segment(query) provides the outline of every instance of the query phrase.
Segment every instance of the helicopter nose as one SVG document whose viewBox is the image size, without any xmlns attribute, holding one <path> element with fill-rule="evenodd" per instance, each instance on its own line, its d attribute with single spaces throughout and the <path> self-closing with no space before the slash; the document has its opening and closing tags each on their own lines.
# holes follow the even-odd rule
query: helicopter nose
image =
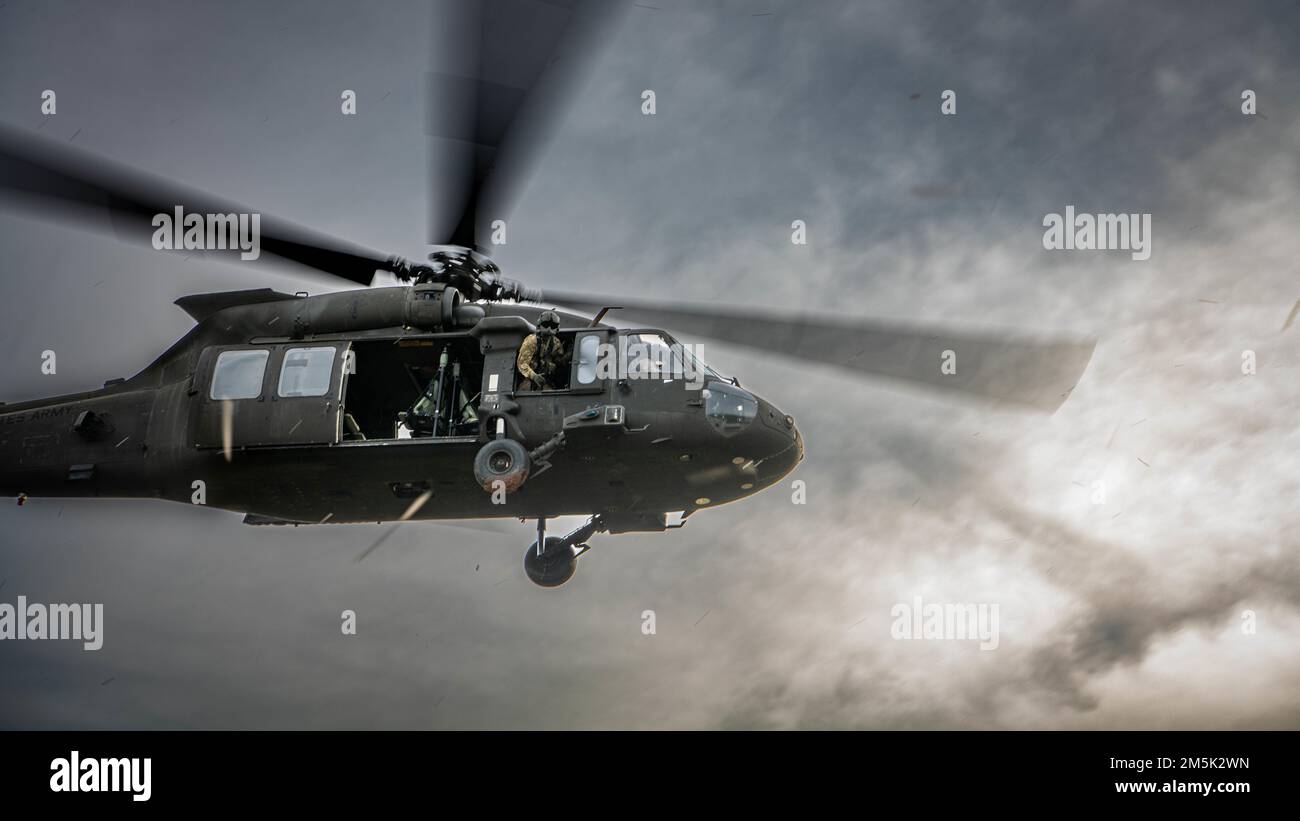
<svg viewBox="0 0 1300 821">
<path fill-rule="evenodd" d="M 764 427 L 764 437 L 769 453 L 756 466 L 758 470 L 760 483 L 765 486 L 772 484 L 791 472 L 804 456 L 804 444 L 800 433 L 792 416 L 784 413 L 766 401 L 760 399 L 759 416 Z"/>
<path fill-rule="evenodd" d="M 705 413 L 698 431 L 702 438 L 698 439 L 712 455 L 724 457 L 730 464 L 712 462 L 691 472 L 689 478 L 697 507 L 737 500 L 773 486 L 794 469 L 804 456 L 803 440 L 793 418 L 762 398 L 731 384 L 711 384 L 702 396 Z"/>
</svg>

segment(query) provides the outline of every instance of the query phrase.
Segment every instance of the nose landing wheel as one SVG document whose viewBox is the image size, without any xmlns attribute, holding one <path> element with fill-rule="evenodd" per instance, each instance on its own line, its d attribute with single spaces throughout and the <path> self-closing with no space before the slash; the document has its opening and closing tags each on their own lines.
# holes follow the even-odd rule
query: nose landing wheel
<svg viewBox="0 0 1300 821">
<path fill-rule="evenodd" d="M 529 579 L 537 585 L 548 588 L 558 587 L 570 580 L 577 570 L 577 558 L 591 548 L 586 542 L 592 535 L 605 529 L 599 516 L 594 516 L 586 524 L 563 537 L 546 537 L 545 532 L 545 518 L 538 518 L 538 539 L 529 546 L 524 555 L 524 570 Z"/>
</svg>

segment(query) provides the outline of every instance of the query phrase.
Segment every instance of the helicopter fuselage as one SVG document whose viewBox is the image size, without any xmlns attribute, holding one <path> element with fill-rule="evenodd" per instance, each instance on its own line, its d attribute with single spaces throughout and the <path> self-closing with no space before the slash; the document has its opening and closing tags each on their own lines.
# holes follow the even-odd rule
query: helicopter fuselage
<svg viewBox="0 0 1300 821">
<path fill-rule="evenodd" d="M 690 512 L 743 498 L 773 484 L 792 470 L 804 454 L 794 419 L 715 373 L 695 384 L 669 369 L 613 376 L 593 367 L 593 351 L 626 350 L 627 338 L 673 341 L 658 330 L 621 330 L 563 312 L 560 334 L 572 353 L 571 370 L 550 390 L 518 390 L 515 355 L 541 309 L 522 305 L 463 303 L 452 289 L 397 287 L 294 297 L 265 290 L 189 296 L 177 302 L 198 320 L 196 327 L 141 373 L 95 391 L 0 407 L 0 492 L 13 496 L 155 498 L 245 512 L 253 525 L 600 514 L 614 531 L 662 529 L 665 512 Z M 508 494 L 485 491 L 470 469 L 480 448 L 499 437 L 514 439 L 539 456 L 526 482 Z"/>
</svg>

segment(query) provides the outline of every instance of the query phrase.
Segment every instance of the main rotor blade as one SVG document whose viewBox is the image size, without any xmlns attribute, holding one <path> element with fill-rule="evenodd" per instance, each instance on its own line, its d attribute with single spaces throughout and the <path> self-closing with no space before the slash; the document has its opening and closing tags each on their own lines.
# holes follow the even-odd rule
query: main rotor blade
<svg viewBox="0 0 1300 821">
<path fill-rule="evenodd" d="M 0 124 L 0 198 L 14 200 L 40 216 L 93 229 L 110 230 L 125 242 L 150 244 L 157 229 L 152 220 L 162 213 L 174 221 L 177 206 L 186 214 L 249 214 L 257 213 L 260 224 L 260 253 L 293 262 L 357 284 L 369 285 L 377 268 L 386 267 L 386 256 L 267 215 L 119 163 L 8 127 Z M 202 251 L 240 261 L 240 249 Z"/>
<path fill-rule="evenodd" d="M 1070 341 L 1007 337 L 992 334 L 957 332 L 942 328 L 827 317 L 793 317 L 770 312 L 713 309 L 699 306 L 682 306 L 545 291 L 546 302 L 592 314 L 609 305 L 623 306 L 610 317 L 761 350 L 783 356 L 834 366 L 861 376 L 873 376 L 1012 403 L 1048 412 L 1056 410 L 1068 396 L 1089 363 L 1096 341 Z"/>
<path fill-rule="evenodd" d="M 507 219 L 541 150 L 575 94 L 584 69 L 621 14 L 624 6 L 609 0 L 443 0 L 434 16 L 435 32 L 434 65 L 429 78 L 426 132 L 431 139 L 430 196 L 430 242 L 487 251 L 486 243 L 476 243 L 476 227 Z"/>
</svg>

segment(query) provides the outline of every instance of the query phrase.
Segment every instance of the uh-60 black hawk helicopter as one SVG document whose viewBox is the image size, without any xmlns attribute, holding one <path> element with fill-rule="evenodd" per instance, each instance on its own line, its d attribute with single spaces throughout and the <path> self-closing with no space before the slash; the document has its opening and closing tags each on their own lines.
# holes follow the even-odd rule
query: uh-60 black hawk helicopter
<svg viewBox="0 0 1300 821">
<path fill-rule="evenodd" d="M 805 453 L 793 416 L 710 369 L 661 327 L 845 369 L 1050 410 L 1062 403 L 1091 356 L 1092 343 L 1009 339 L 885 323 L 692 307 L 533 290 L 505 278 L 476 241 L 476 229 L 499 217 L 546 125 L 574 74 L 574 56 L 588 50 L 607 18 L 567 3 L 520 1 L 463 7 L 461 23 L 478 27 L 479 37 L 460 37 L 459 69 L 432 73 L 430 135 L 471 144 L 474 160 L 464 191 L 435 190 L 461 216 L 425 265 L 382 254 L 261 215 L 260 253 L 367 287 L 381 270 L 407 283 L 306 296 L 263 289 L 191 295 L 176 301 L 198 324 L 139 374 L 89 392 L 0 406 L 0 493 L 19 496 L 153 498 L 208 505 L 244 513 L 248 524 L 372 523 L 411 520 L 516 517 L 538 521 L 538 539 L 524 552 L 527 577 L 545 587 L 567 582 L 593 534 L 663 531 L 670 519 L 753 495 L 790 473 Z M 158 214 L 235 214 L 248 212 L 209 196 L 7 128 L 0 131 L 0 194 L 39 215 L 79 221 L 108 212 L 116 236 L 137 242 L 154 236 Z M 556 306 L 564 364 L 540 390 L 521 390 L 517 353 L 549 306 Z M 589 522 L 563 537 L 545 536 L 546 519 L 563 515 L 590 515 Z M 614 316 L 648 325 L 617 328 L 601 320 Z"/>
</svg>

